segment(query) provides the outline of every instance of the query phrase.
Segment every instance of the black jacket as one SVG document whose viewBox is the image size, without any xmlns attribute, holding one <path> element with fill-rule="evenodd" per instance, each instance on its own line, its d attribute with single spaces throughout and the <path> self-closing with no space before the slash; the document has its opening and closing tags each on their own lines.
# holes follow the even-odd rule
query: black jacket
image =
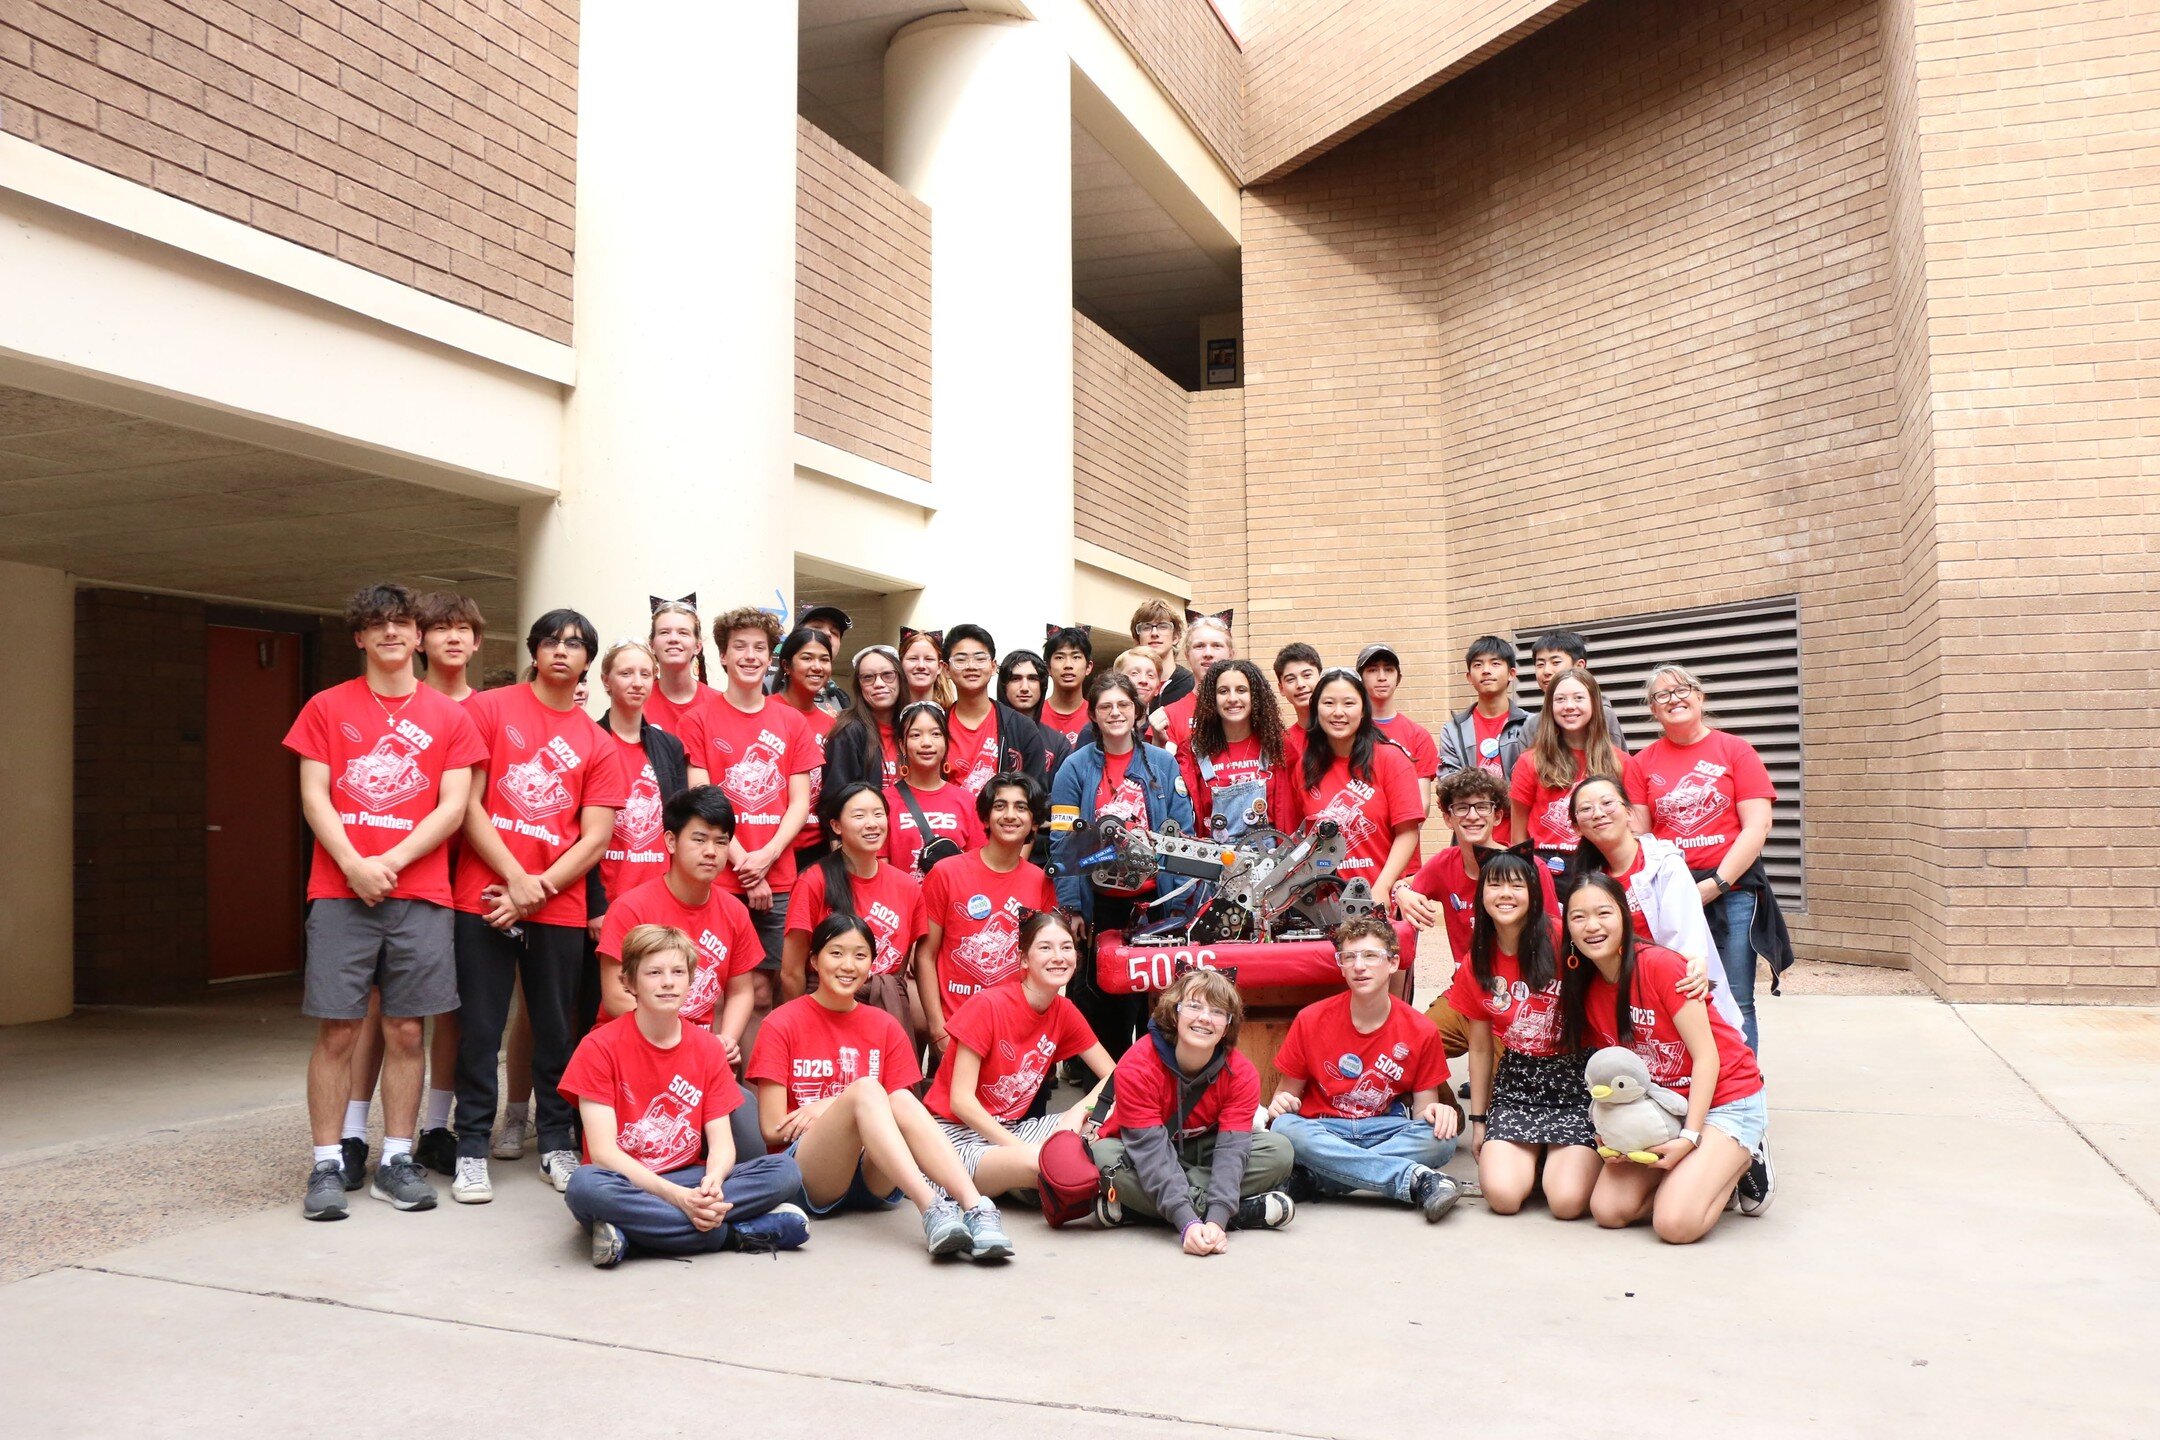
<svg viewBox="0 0 2160 1440">
<path fill-rule="evenodd" d="M 663 803 L 688 789 L 686 753 L 681 740 L 641 718 L 640 741 L 653 772 Z M 586 876 L 588 919 L 597 919 L 604 915 L 608 904 L 601 882 L 600 866 L 596 863 Z M 609 729 L 609 714 L 605 712 L 598 722 L 603 730 Z"/>
</svg>

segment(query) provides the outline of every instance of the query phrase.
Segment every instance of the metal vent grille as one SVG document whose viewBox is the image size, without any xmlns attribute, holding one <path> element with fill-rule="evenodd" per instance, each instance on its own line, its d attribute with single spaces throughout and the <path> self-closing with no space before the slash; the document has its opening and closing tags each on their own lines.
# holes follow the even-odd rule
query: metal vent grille
<svg viewBox="0 0 2160 1440">
<path fill-rule="evenodd" d="M 1537 635 L 1553 629 L 1574 630 L 1587 641 L 1590 667 L 1625 728 L 1630 749 L 1641 749 L 1659 736 L 1643 692 L 1648 674 L 1661 662 L 1676 661 L 1687 666 L 1706 686 L 1711 722 L 1750 743 L 1758 750 L 1779 794 L 1763 857 L 1783 910 L 1804 911 L 1801 660 L 1796 598 L 1789 597 L 1607 620 L 1564 621 L 1518 627 L 1515 640 L 1518 657 L 1517 702 L 1527 710 L 1540 711 L 1544 698 L 1536 683 L 1531 646 Z"/>
</svg>

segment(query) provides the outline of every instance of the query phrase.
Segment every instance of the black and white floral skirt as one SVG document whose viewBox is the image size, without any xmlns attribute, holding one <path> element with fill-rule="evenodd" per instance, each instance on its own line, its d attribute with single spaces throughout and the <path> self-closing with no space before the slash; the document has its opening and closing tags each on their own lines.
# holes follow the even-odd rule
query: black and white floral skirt
<svg viewBox="0 0 2160 1440">
<path fill-rule="evenodd" d="M 1503 1050 L 1495 1077 L 1486 1126 L 1486 1139 L 1545 1146 L 1595 1146 L 1595 1133 L 1589 1118 L 1590 1097 L 1584 1075 L 1587 1056 L 1584 1052 L 1542 1058 L 1513 1050 Z"/>
</svg>

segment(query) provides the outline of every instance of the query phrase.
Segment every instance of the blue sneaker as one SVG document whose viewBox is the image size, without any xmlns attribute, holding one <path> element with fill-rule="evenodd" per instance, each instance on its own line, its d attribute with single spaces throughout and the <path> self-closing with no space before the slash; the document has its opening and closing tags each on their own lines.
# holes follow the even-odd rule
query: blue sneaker
<svg viewBox="0 0 2160 1440">
<path fill-rule="evenodd" d="M 1000 1211 L 986 1196 L 976 1207 L 963 1211 L 963 1218 L 971 1243 L 969 1258 L 976 1261 L 1001 1261 L 1011 1258 L 1015 1252 L 1014 1246 L 1002 1228 Z"/>
<path fill-rule="evenodd" d="M 808 1218 L 804 1210 L 793 1204 L 781 1204 L 766 1213 L 731 1225 L 726 1248 L 745 1253 L 770 1254 L 798 1249 L 807 1243 L 809 1236 Z"/>
</svg>

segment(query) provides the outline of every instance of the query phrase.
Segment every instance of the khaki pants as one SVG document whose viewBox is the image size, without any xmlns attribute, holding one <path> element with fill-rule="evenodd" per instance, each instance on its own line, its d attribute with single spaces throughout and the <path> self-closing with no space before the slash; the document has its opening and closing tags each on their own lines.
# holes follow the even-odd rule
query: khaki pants
<svg viewBox="0 0 2160 1440">
<path fill-rule="evenodd" d="M 1148 1193 L 1122 1142 L 1113 1138 L 1092 1141 L 1091 1151 L 1102 1173 L 1114 1186 L 1118 1201 L 1127 1212 L 1162 1219 L 1162 1210 L 1156 1198 Z M 1271 1131 L 1257 1131 L 1248 1155 L 1240 1192 L 1241 1198 L 1249 1198 L 1280 1188 L 1289 1175 L 1296 1157 L 1288 1139 Z M 1176 1146 L 1190 1190 L 1189 1200 L 1195 1212 L 1205 1215 L 1215 1144 L 1212 1132 Z"/>
</svg>

